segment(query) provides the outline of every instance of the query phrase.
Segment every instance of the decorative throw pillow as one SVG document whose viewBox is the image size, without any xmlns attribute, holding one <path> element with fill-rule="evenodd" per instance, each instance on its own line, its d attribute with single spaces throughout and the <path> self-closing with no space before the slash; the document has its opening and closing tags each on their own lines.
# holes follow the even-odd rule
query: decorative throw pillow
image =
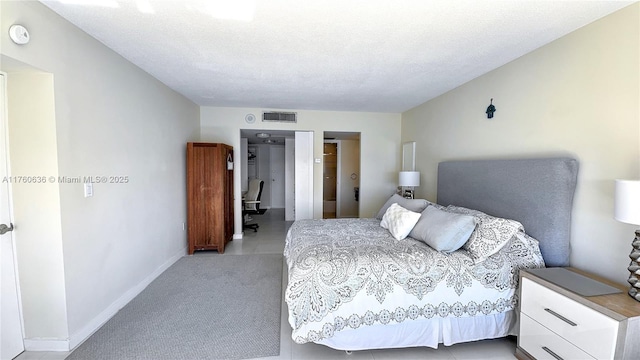
<svg viewBox="0 0 640 360">
<path fill-rule="evenodd" d="M 396 203 L 402 207 L 411 211 L 419 213 L 423 211 L 431 203 L 424 199 L 407 199 L 397 194 L 394 194 L 388 199 L 379 211 L 376 216 L 377 219 L 381 220 L 389 207 L 393 204 Z"/>
<path fill-rule="evenodd" d="M 447 211 L 461 214 L 470 215 L 475 218 L 477 225 L 469 239 L 463 246 L 470 254 L 476 264 L 484 260 L 497 252 L 519 231 L 524 231 L 522 224 L 514 220 L 494 217 L 479 211 L 451 205 L 447 207 Z"/>
<path fill-rule="evenodd" d="M 421 214 L 420 218 L 409 234 L 410 237 L 422 241 L 436 250 L 447 253 L 457 250 L 465 244 L 476 227 L 476 222 L 473 216 L 449 212 L 441 210 L 433 206 L 428 206 Z"/>
<path fill-rule="evenodd" d="M 392 235 L 397 241 L 406 238 L 420 218 L 421 214 L 416 212 L 411 211 L 402 207 L 396 203 L 393 203 L 387 210 L 384 215 L 380 224 L 383 228 L 388 229 Z"/>
</svg>

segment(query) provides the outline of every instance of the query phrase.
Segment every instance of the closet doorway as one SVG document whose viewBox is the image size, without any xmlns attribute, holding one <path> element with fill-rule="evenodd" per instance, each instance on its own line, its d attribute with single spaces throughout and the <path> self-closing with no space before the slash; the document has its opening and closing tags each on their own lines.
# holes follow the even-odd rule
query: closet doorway
<svg viewBox="0 0 640 360">
<path fill-rule="evenodd" d="M 285 208 L 285 182 L 286 178 L 285 153 L 286 140 L 294 137 L 294 132 L 290 131 L 268 130 L 246 130 L 242 129 L 240 133 L 241 137 L 241 147 L 240 158 L 242 159 L 241 172 L 241 192 L 247 191 L 249 182 L 254 179 L 259 179 L 264 181 L 261 197 L 260 209 L 281 209 Z M 294 164 L 289 164 L 292 168 Z"/>
<path fill-rule="evenodd" d="M 350 132 L 324 132 L 323 157 L 323 218 L 359 218 L 360 174 L 360 133 Z"/>
<path fill-rule="evenodd" d="M 260 209 L 284 209 L 285 221 L 290 221 L 313 218 L 313 132 L 305 131 L 240 129 L 241 193 L 247 192 L 249 181 L 256 178 L 265 181 L 262 189 Z"/>
</svg>

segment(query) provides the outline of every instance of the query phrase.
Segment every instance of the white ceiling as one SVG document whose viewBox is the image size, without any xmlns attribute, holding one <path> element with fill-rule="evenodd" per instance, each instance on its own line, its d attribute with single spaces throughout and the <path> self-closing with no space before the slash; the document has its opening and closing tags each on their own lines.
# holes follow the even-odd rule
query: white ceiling
<svg viewBox="0 0 640 360">
<path fill-rule="evenodd" d="M 134 0 L 124 1 L 102 0 L 41 1 L 63 17 L 175 90 L 201 106 L 214 106 L 385 112 L 401 112 L 414 107 L 631 3 L 627 1 L 405 0 L 274 0 L 178 1 Z"/>
</svg>

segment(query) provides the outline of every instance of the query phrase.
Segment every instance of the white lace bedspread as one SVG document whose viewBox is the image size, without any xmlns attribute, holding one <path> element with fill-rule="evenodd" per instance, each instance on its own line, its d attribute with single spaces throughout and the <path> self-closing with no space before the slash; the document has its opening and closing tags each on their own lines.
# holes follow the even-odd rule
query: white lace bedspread
<svg viewBox="0 0 640 360">
<path fill-rule="evenodd" d="M 544 262 L 536 240 L 521 233 L 511 239 L 502 250 L 476 266 L 465 249 L 449 254 L 443 254 L 412 238 L 396 241 L 377 219 L 333 219 L 328 220 L 299 220 L 292 225 L 287 235 L 284 253 L 289 271 L 289 279 L 285 295 L 289 311 L 289 321 L 293 329 L 292 338 L 297 343 L 313 342 L 330 337 L 337 332 L 372 325 L 417 321 L 439 317 L 467 317 L 500 313 L 514 309 L 517 304 L 518 269 L 544 267 Z"/>
</svg>

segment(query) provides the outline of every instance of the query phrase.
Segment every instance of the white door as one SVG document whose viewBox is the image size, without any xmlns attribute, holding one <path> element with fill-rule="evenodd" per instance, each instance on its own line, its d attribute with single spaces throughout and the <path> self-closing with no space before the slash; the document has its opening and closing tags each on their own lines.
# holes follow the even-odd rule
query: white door
<svg viewBox="0 0 640 360">
<path fill-rule="evenodd" d="M 275 146 L 270 146 L 270 159 L 271 163 L 270 167 L 271 175 L 271 208 L 285 208 L 285 150 L 284 146 L 277 145 Z"/>
<path fill-rule="evenodd" d="M 313 154 L 313 132 L 301 131 L 296 131 L 295 134 L 295 190 L 294 200 L 295 204 L 295 220 L 308 219 L 313 219 L 314 215 L 313 192 L 313 167 L 314 163 Z"/>
<path fill-rule="evenodd" d="M 4 360 L 14 358 L 24 350 L 16 272 L 13 240 L 12 231 L 6 231 L 0 238 L 0 285 L 1 289 L 0 298 L 0 359 Z M 6 98 L 6 78 L 4 74 L 0 74 L 0 224 L 11 225 L 11 208 L 9 183 L 6 178 L 9 177 L 7 156 L 8 146 Z"/>
</svg>

